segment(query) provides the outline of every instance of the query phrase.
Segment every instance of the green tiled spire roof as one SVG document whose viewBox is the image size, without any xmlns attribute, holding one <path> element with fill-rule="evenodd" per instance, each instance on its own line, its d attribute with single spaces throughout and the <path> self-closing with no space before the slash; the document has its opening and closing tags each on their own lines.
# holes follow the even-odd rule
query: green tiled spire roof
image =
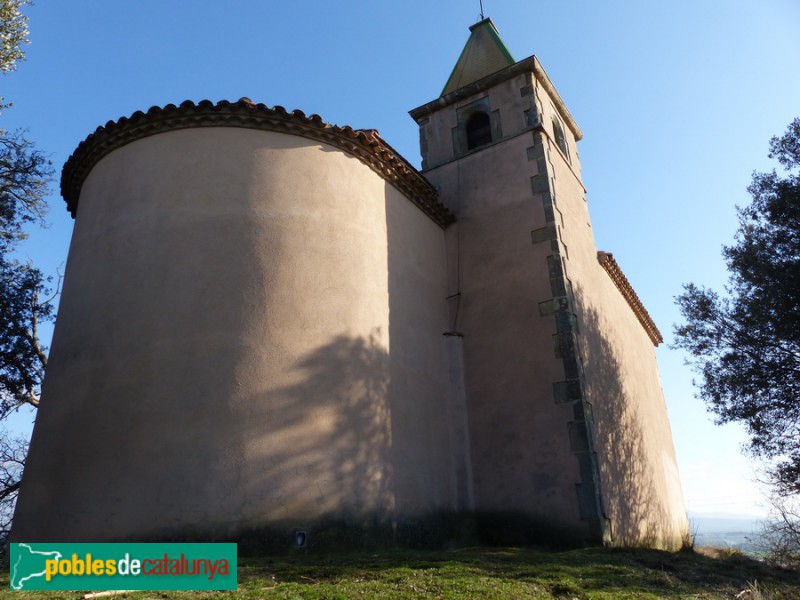
<svg viewBox="0 0 800 600">
<path fill-rule="evenodd" d="M 487 18 L 470 27 L 471 34 L 442 92 L 441 97 L 445 95 L 502 69 L 515 64 L 514 59 L 499 36 L 496 28 L 491 20 Z"/>
</svg>

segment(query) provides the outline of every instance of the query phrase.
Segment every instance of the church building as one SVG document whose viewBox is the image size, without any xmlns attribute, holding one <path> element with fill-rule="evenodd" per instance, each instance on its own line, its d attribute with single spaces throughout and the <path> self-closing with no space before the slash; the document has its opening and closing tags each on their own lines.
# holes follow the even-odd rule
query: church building
<svg viewBox="0 0 800 600">
<path fill-rule="evenodd" d="M 612 254 L 596 249 L 577 149 L 582 133 L 536 56 L 514 61 L 490 19 L 472 25 L 466 46 L 438 98 L 409 112 L 419 128 L 422 168 L 419 172 L 374 131 L 328 125 L 318 116 L 249 101 L 188 103 L 153 108 L 102 126 L 79 145 L 64 167 L 60 189 L 75 222 L 46 379 L 14 522 L 12 542 L 44 542 L 207 539 L 234 540 L 259 530 L 291 543 L 291 532 L 303 531 L 309 544 L 326 537 L 385 529 L 397 537 L 442 517 L 530 524 L 529 539 L 536 541 L 536 523 L 574 541 L 679 548 L 688 538 L 688 525 L 655 354 L 661 335 Z"/>
</svg>

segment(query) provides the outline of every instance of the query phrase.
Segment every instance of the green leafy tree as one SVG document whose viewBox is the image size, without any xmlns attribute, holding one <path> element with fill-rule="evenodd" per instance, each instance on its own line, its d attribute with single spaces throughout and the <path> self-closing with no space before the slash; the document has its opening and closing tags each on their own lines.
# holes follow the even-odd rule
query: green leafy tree
<svg viewBox="0 0 800 600">
<path fill-rule="evenodd" d="M 52 298 L 48 298 L 45 278 L 41 272 L 30 264 L 15 259 L 13 253 L 25 236 L 25 227 L 35 222 L 42 223 L 46 210 L 45 200 L 52 171 L 50 163 L 20 131 L 10 132 L 0 128 L 0 421 L 22 406 L 38 407 L 40 387 L 47 361 L 47 355 L 39 340 L 39 324 L 52 317 Z M 0 539 L 8 533 L 27 451 L 27 441 L 2 430 L 0 434 Z M 30 4 L 30 0 L 0 0 L 0 73 L 6 74 L 15 70 L 17 62 L 24 58 L 23 45 L 27 43 L 27 19 L 20 9 Z M 0 109 L 8 107 L 0 97 Z"/>
<path fill-rule="evenodd" d="M 739 225 L 734 244 L 723 249 L 730 277 L 723 294 L 690 283 L 676 300 L 686 322 L 675 327 L 676 347 L 686 349 L 699 376 L 699 395 L 717 417 L 718 423 L 738 422 L 744 425 L 749 435 L 749 448 L 753 455 L 767 461 L 771 481 L 780 495 L 800 494 L 800 119 L 795 119 L 784 135 L 771 139 L 769 157 L 778 160 L 785 172 L 755 173 L 748 189 L 753 199 L 749 205 L 739 209 Z"/>
</svg>

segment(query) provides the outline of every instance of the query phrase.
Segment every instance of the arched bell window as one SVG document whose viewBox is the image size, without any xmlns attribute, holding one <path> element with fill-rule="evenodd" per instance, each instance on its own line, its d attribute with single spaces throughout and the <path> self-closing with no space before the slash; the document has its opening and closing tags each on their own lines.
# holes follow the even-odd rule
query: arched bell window
<svg viewBox="0 0 800 600">
<path fill-rule="evenodd" d="M 484 112 L 476 112 L 469 117 L 466 125 L 467 143 L 467 149 L 471 150 L 492 142 L 492 136 L 490 118 L 488 114 Z"/>
</svg>

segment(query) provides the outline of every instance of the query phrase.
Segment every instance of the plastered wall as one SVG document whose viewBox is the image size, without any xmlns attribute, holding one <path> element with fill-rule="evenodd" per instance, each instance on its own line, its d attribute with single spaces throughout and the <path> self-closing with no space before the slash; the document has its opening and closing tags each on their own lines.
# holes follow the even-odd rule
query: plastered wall
<svg viewBox="0 0 800 600">
<path fill-rule="evenodd" d="M 585 192 L 576 167 L 577 155 L 573 137 L 568 133 L 568 156 L 555 143 L 548 111 L 555 110 L 545 91 L 540 90 L 545 110 L 545 145 L 550 179 L 557 209 L 558 235 L 563 248 L 565 271 L 573 292 L 578 354 L 581 362 L 585 397 L 591 415 L 590 424 L 600 481 L 601 506 L 607 521 L 607 538 L 612 544 L 657 546 L 677 549 L 688 539 L 688 525 L 675 456 L 669 420 L 659 377 L 654 345 L 631 306 L 598 261 Z"/>
<path fill-rule="evenodd" d="M 26 541 L 94 541 L 168 535 L 226 535 L 270 522 L 304 527 L 320 519 L 397 518 L 456 505 L 449 446 L 441 333 L 446 327 L 443 230 L 359 160 L 329 145 L 285 134 L 236 128 L 211 127 L 166 132 L 129 143 L 99 161 L 83 184 L 48 371 L 15 521 L 14 539 Z"/>
<path fill-rule="evenodd" d="M 463 338 L 476 510 L 514 510 L 544 516 L 576 535 L 621 545 L 650 545 L 677 548 L 685 541 L 688 530 L 668 420 L 652 343 L 630 306 L 598 261 L 576 147 L 577 128 L 543 73 L 519 73 L 468 96 L 440 99 L 429 114 L 412 110 L 420 125 L 426 176 L 438 187 L 442 200 L 458 219 L 448 231 L 450 318 Z M 470 151 L 458 145 L 459 114 L 475 106 L 492 111 L 493 143 Z M 556 144 L 553 119 L 561 123 L 566 151 Z"/>
<path fill-rule="evenodd" d="M 572 405 L 555 402 L 553 384 L 564 379 L 563 362 L 554 350 L 555 321 L 551 315 L 543 317 L 538 304 L 552 298 L 548 265 L 549 245 L 532 245 L 531 232 L 546 225 L 547 214 L 530 181 L 539 168 L 530 151 L 534 145 L 534 132 L 524 112 L 531 108 L 530 74 L 522 74 L 484 93 L 464 98 L 430 116 L 430 120 L 424 124 L 431 162 L 441 162 L 423 173 L 438 188 L 443 203 L 457 216 L 457 222 L 447 230 L 449 267 L 450 316 L 455 329 L 463 335 L 463 342 L 476 510 L 480 512 L 510 511 L 547 521 L 580 538 L 590 538 L 589 526 L 582 518 L 575 487 L 581 482 L 580 463 L 572 452 L 569 423 L 575 419 Z M 488 95 L 502 122 L 503 138 L 456 159 L 452 145 L 437 128 L 456 128 L 458 110 Z"/>
</svg>

